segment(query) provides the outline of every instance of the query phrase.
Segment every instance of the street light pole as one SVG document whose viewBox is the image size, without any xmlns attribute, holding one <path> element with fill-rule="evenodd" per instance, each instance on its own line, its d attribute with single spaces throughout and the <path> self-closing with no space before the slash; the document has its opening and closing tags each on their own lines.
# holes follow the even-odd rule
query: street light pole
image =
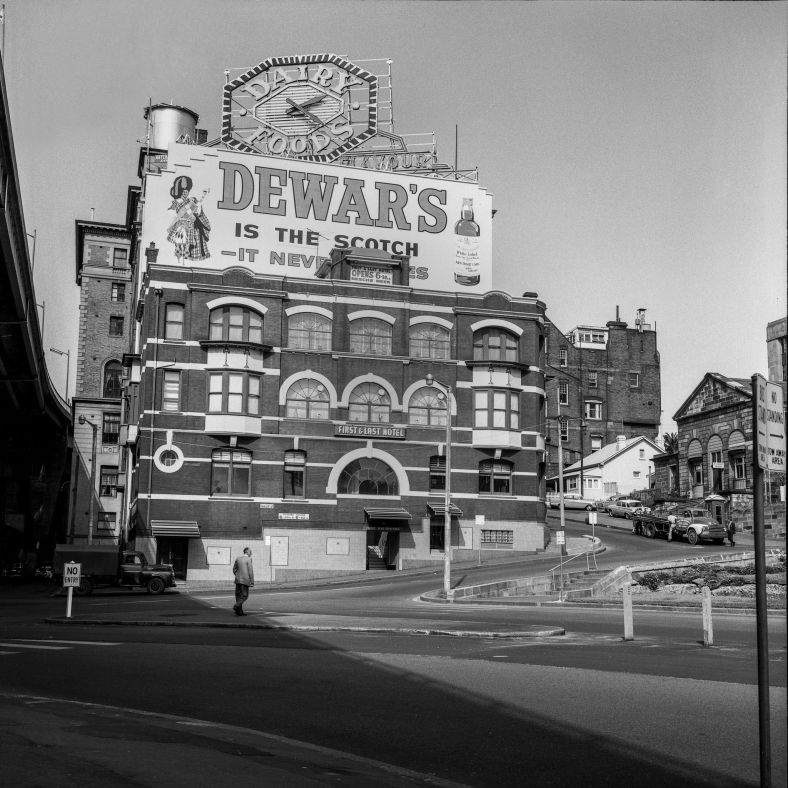
<svg viewBox="0 0 788 788">
<path fill-rule="evenodd" d="M 580 495 L 581 499 L 584 498 L 584 431 L 587 423 L 581 418 L 580 425 Z"/>
<path fill-rule="evenodd" d="M 92 431 L 91 475 L 90 489 L 89 510 L 88 544 L 92 544 L 92 540 L 95 524 L 94 520 L 95 516 L 96 476 L 97 444 L 97 434 L 98 428 L 96 424 L 81 414 L 78 420 L 80 424 L 90 424 Z"/>
<path fill-rule="evenodd" d="M 70 350 L 63 351 L 53 347 L 50 347 L 50 351 L 55 353 L 61 356 L 65 355 L 67 359 L 66 376 L 66 384 L 64 393 L 64 397 L 68 405 L 69 401 L 68 392 L 70 369 Z"/>
<path fill-rule="evenodd" d="M 453 601 L 450 579 L 451 551 L 451 515 L 450 511 L 451 499 L 451 416 L 452 390 L 450 385 L 436 381 L 432 375 L 428 373 L 426 380 L 428 386 L 435 385 L 444 390 L 447 398 L 446 407 L 446 423 L 445 448 L 446 465 L 444 493 L 444 594 L 447 601 Z"/>
</svg>

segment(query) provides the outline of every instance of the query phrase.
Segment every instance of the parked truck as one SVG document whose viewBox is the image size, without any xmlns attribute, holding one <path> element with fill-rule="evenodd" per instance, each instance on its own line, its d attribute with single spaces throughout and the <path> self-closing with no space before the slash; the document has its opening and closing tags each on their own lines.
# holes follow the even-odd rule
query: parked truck
<svg viewBox="0 0 788 788">
<path fill-rule="evenodd" d="M 650 513 L 643 513 L 636 516 L 633 520 L 633 532 L 650 538 L 661 537 L 667 538 L 670 533 L 672 523 L 672 538 L 684 538 L 693 546 L 701 542 L 711 542 L 722 546 L 726 535 L 725 527 L 709 516 L 708 512 L 704 508 L 680 506 L 669 509 L 655 510 Z"/>
<path fill-rule="evenodd" d="M 120 550 L 117 546 L 107 545 L 79 545 L 59 544 L 55 547 L 53 563 L 53 577 L 56 583 L 62 584 L 63 564 L 71 562 L 81 563 L 80 584 L 75 590 L 77 594 L 91 594 L 94 588 L 102 586 L 114 586 L 130 588 L 146 588 L 149 594 L 162 594 L 166 589 L 175 586 L 173 566 L 166 564 L 149 565 L 145 556 L 141 552 Z"/>
</svg>

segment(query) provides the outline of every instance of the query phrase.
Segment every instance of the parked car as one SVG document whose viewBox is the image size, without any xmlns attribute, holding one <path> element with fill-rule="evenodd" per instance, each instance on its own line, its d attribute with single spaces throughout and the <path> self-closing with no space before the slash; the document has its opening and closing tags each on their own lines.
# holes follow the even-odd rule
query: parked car
<svg viewBox="0 0 788 788">
<path fill-rule="evenodd" d="M 606 504 L 605 509 L 608 515 L 616 517 L 617 516 L 625 517 L 627 519 L 632 519 L 635 515 L 648 514 L 651 510 L 640 501 L 636 499 L 621 499 L 615 502 L 609 501 Z"/>
<path fill-rule="evenodd" d="M 597 502 L 591 499 L 583 498 L 578 495 L 570 494 L 564 494 L 564 509 L 577 509 L 589 511 L 594 511 L 597 507 Z M 557 493 L 549 493 L 547 496 L 547 502 L 550 509 L 560 509 L 560 495 Z"/>
</svg>

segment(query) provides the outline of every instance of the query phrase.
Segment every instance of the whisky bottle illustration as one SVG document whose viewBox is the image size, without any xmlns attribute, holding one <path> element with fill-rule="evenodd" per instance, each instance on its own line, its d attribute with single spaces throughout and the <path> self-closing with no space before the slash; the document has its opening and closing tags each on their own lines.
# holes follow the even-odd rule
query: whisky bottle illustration
<svg viewBox="0 0 788 788">
<path fill-rule="evenodd" d="M 457 284 L 468 286 L 477 285 L 480 281 L 480 262 L 479 258 L 480 244 L 480 226 L 474 221 L 473 204 L 472 198 L 463 198 L 461 214 L 460 218 L 455 225 L 456 247 L 454 274 L 454 279 Z"/>
</svg>

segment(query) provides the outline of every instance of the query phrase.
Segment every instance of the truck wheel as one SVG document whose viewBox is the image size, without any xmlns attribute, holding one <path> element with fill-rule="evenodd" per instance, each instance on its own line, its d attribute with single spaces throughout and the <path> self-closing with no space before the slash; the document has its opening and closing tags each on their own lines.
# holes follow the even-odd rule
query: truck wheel
<svg viewBox="0 0 788 788">
<path fill-rule="evenodd" d="M 648 538 L 653 539 L 655 536 L 655 527 L 653 523 L 649 523 L 645 525 L 644 535 Z"/>
<path fill-rule="evenodd" d="M 80 596 L 85 595 L 90 595 L 93 591 L 93 583 L 91 579 L 86 577 L 80 579 L 80 583 L 78 587 L 75 588 L 75 593 Z"/>
<path fill-rule="evenodd" d="M 695 530 L 691 529 L 687 531 L 687 539 L 690 545 L 694 546 L 698 544 L 699 540 L 698 534 Z"/>
<path fill-rule="evenodd" d="M 165 589 L 165 585 L 162 579 L 157 577 L 153 577 L 148 581 L 147 588 L 148 593 L 155 594 L 162 594 Z"/>
</svg>

